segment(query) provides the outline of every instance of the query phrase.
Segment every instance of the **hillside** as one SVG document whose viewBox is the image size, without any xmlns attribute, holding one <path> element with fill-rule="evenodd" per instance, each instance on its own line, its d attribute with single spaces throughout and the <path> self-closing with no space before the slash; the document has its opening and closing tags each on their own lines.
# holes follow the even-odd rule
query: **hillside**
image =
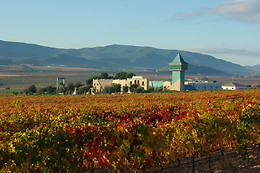
<svg viewBox="0 0 260 173">
<path fill-rule="evenodd" d="M 246 68 L 247 68 L 254 71 L 260 72 L 260 64 L 252 66 L 246 66 Z"/>
<path fill-rule="evenodd" d="M 149 69 L 153 70 L 162 69 L 170 63 L 179 51 L 182 55 L 182 56 L 190 65 L 188 73 L 195 74 L 209 74 L 207 75 L 216 74 L 243 74 L 252 72 L 254 69 L 249 69 L 239 65 L 223 60 L 208 55 L 185 51 L 174 50 L 158 49 L 150 47 L 143 47 L 119 45 L 113 45 L 102 47 L 75 49 L 61 49 L 42 46 L 34 44 L 30 44 L 14 42 L 0 41 L 0 64 L 23 64 L 46 65 L 54 65 L 77 66 L 87 67 L 104 68 L 127 69 L 131 70 L 134 69 Z"/>
</svg>

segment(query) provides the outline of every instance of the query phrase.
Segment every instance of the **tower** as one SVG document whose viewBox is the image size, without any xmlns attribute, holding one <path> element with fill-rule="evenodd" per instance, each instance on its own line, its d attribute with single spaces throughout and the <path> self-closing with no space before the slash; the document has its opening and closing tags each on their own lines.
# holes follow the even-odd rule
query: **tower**
<svg viewBox="0 0 260 173">
<path fill-rule="evenodd" d="M 177 55 L 171 63 L 169 63 L 169 70 L 173 71 L 172 72 L 172 84 L 168 89 L 170 90 L 182 91 L 186 90 L 184 89 L 185 71 L 186 70 L 188 69 L 188 65 L 183 59 L 180 53 L 177 54 Z"/>
<path fill-rule="evenodd" d="M 61 86 L 65 86 L 65 78 L 57 78 L 57 93 L 60 87 Z"/>
</svg>

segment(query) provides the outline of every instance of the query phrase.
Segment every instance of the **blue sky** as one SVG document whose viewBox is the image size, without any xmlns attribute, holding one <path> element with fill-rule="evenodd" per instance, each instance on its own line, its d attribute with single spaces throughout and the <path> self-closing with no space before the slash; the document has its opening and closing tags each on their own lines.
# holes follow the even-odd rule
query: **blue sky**
<svg viewBox="0 0 260 173">
<path fill-rule="evenodd" d="M 114 44 L 145 46 L 151 46 L 156 48 L 169 49 L 177 49 L 205 53 L 235 63 L 243 65 L 251 65 L 260 64 L 260 0 L 181 0 L 76 0 L 0 0 L 0 40 L 25 42 L 60 48 L 77 48 L 103 46 Z"/>
</svg>

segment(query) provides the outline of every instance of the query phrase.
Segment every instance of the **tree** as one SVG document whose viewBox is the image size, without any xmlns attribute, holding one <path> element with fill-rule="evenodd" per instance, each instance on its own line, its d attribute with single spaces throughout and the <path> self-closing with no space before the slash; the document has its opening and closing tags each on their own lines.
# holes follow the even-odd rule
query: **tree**
<svg viewBox="0 0 260 173">
<path fill-rule="evenodd" d="M 100 77 L 96 76 L 93 76 L 89 77 L 86 81 L 86 85 L 88 85 L 92 87 L 93 83 L 93 79 L 98 79 Z"/>
<path fill-rule="evenodd" d="M 115 76 L 116 79 L 126 79 L 126 74 L 128 73 L 124 72 L 118 72 Z"/>
<path fill-rule="evenodd" d="M 26 95 L 30 94 L 29 93 L 28 89 L 25 89 L 23 90 Z"/>
<path fill-rule="evenodd" d="M 75 85 L 75 86 L 77 89 L 82 86 L 84 85 L 80 82 L 77 82 Z"/>
<path fill-rule="evenodd" d="M 115 88 L 112 86 L 106 86 L 104 89 L 104 93 L 110 94 L 115 92 Z"/>
<path fill-rule="evenodd" d="M 121 92 L 121 85 L 119 84 L 113 84 L 110 86 L 108 86 L 104 88 L 104 92 L 109 94 L 114 93 Z"/>
<path fill-rule="evenodd" d="M 86 85 L 92 86 L 93 84 L 93 80 L 94 79 L 90 78 L 86 80 Z"/>
<path fill-rule="evenodd" d="M 32 85 L 28 87 L 28 92 L 29 94 L 33 94 L 36 93 L 37 90 L 35 85 Z"/>
<path fill-rule="evenodd" d="M 136 76 L 134 73 L 130 72 L 129 71 L 126 75 L 126 78 L 133 78 L 131 77 Z"/>
<path fill-rule="evenodd" d="M 39 88 L 38 91 L 39 94 L 45 94 L 43 93 L 47 92 L 47 88 L 45 87 L 41 88 Z"/>
<path fill-rule="evenodd" d="M 135 89 L 139 86 L 136 84 L 132 85 L 130 87 L 130 92 L 135 92 Z"/>
<path fill-rule="evenodd" d="M 121 92 L 121 84 L 113 84 L 111 85 L 115 88 L 115 92 Z"/>
<path fill-rule="evenodd" d="M 123 92 L 126 93 L 128 92 L 128 86 L 126 85 L 124 86 L 123 87 Z"/>
<path fill-rule="evenodd" d="M 67 87 L 63 86 L 61 86 L 58 91 L 60 93 L 65 94 L 67 90 Z"/>
<path fill-rule="evenodd" d="M 102 79 L 108 79 L 109 76 L 107 72 L 103 72 L 103 74 L 102 72 L 99 78 Z"/>
<path fill-rule="evenodd" d="M 134 92 L 139 93 L 144 93 L 144 88 L 140 86 L 138 86 L 134 91 Z"/>
<path fill-rule="evenodd" d="M 46 92 L 49 94 L 55 94 L 57 89 L 58 88 L 51 86 L 47 86 L 46 88 Z"/>
<path fill-rule="evenodd" d="M 75 87 L 73 83 L 69 83 L 67 87 L 67 90 L 70 95 L 71 95 L 74 90 Z"/>
<path fill-rule="evenodd" d="M 147 93 L 150 93 L 154 91 L 154 88 L 150 86 L 148 89 L 149 90 L 144 91 Z"/>
<path fill-rule="evenodd" d="M 39 94 L 45 94 L 43 93 L 51 94 L 55 94 L 57 90 L 57 88 L 52 86 L 46 86 L 48 87 L 39 88 L 38 91 Z"/>
<path fill-rule="evenodd" d="M 163 91 L 163 86 L 156 88 L 155 91 Z"/>
<path fill-rule="evenodd" d="M 135 76 L 135 74 L 131 72 L 125 73 L 127 72 L 118 72 L 115 76 L 116 79 L 122 79 L 133 78 L 131 77 Z"/>
<path fill-rule="evenodd" d="M 90 91 L 91 87 L 89 86 L 81 86 L 80 88 L 79 86 L 78 93 L 81 94 L 86 94 Z"/>
</svg>

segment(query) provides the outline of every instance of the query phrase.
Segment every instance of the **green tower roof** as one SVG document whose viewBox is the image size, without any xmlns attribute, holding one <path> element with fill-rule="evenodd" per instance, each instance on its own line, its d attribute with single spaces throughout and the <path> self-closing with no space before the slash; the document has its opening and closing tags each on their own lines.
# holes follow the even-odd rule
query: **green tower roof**
<svg viewBox="0 0 260 173">
<path fill-rule="evenodd" d="M 169 69 L 172 70 L 183 71 L 188 69 L 188 63 L 185 62 L 182 57 L 180 53 L 177 54 L 177 55 L 171 63 L 169 63 Z"/>
</svg>

